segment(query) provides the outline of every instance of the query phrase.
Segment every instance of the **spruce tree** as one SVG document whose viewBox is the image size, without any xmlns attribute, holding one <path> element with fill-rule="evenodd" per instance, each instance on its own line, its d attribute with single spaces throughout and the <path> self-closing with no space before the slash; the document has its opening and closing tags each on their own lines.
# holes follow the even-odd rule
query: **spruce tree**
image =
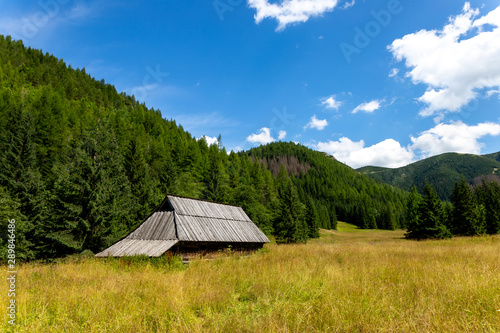
<svg viewBox="0 0 500 333">
<path fill-rule="evenodd" d="M 306 201 L 305 219 L 308 229 L 308 237 L 311 238 L 319 238 L 319 229 L 318 214 L 312 198 L 308 197 Z"/>
<path fill-rule="evenodd" d="M 279 172 L 277 181 L 278 181 L 279 206 L 277 215 L 274 221 L 274 233 L 277 243 L 291 243 L 306 242 L 307 240 L 308 229 L 304 217 L 304 213 L 305 207 L 300 201 L 296 190 L 291 181 L 287 176 L 287 172 L 283 164 Z"/>
<path fill-rule="evenodd" d="M 136 219 L 135 206 L 129 182 L 123 167 L 123 159 L 117 146 L 113 133 L 105 126 L 97 131 L 90 131 L 76 142 L 76 146 L 71 152 L 65 164 L 59 166 L 57 172 L 59 176 L 54 185 L 54 189 L 57 194 L 57 206 L 60 219 L 66 223 L 63 229 L 58 228 L 52 233 L 62 242 L 76 250 L 90 249 L 95 252 L 111 244 L 140 222 Z"/>
<path fill-rule="evenodd" d="M 478 197 L 479 202 L 483 205 L 484 209 L 484 215 L 486 227 L 486 233 L 491 235 L 500 233 L 500 184 L 493 182 L 487 182 L 484 178 L 481 184 L 476 190 L 476 193 Z"/>
<path fill-rule="evenodd" d="M 440 239 L 453 237 L 444 224 L 443 213 L 441 202 L 438 197 L 434 188 L 430 183 L 426 182 L 423 189 L 424 196 L 418 210 L 419 211 L 420 221 L 416 237 L 409 237 L 420 239 L 433 238 Z"/>
<path fill-rule="evenodd" d="M 204 196 L 208 199 L 215 202 L 227 202 L 227 176 L 222 160 L 218 145 L 214 143 L 209 147 L 208 152 L 208 164 L 205 169 L 205 174 L 204 178 L 205 188 Z"/>
<path fill-rule="evenodd" d="M 456 183 L 453 189 L 452 196 L 452 202 L 453 206 L 452 215 L 452 233 L 456 235 L 471 236 L 481 234 L 485 231 L 484 219 L 480 209 L 476 208 L 475 199 L 471 189 L 463 177 L 461 181 Z"/>
<path fill-rule="evenodd" d="M 28 237 L 28 233 L 32 228 L 28 219 L 20 212 L 20 203 L 14 198 L 10 196 L 6 189 L 0 186 L 0 228 L 2 237 L 0 237 L 0 261 L 7 262 L 8 247 L 9 239 L 14 239 L 15 251 L 15 260 L 27 260 L 34 259 L 36 254 L 33 250 L 33 244 Z M 13 232 L 14 238 L 10 238 L 8 234 L 8 225 L 10 224 L 15 226 Z"/>
<path fill-rule="evenodd" d="M 420 211 L 419 208 L 422 203 L 423 199 L 415 186 L 413 186 L 411 193 L 407 200 L 406 207 L 406 221 L 408 232 L 406 235 L 407 238 L 419 238 L 421 221 Z"/>
<path fill-rule="evenodd" d="M 144 156 L 144 150 L 140 143 L 135 140 L 132 140 L 127 148 L 123 161 L 124 161 L 124 169 L 130 184 L 132 194 L 134 198 L 133 203 L 134 205 L 133 210 L 135 210 L 135 219 L 140 220 L 150 214 L 151 210 L 162 200 L 163 195 L 157 191 L 158 183 L 151 175 L 151 169 L 147 163 Z"/>
</svg>

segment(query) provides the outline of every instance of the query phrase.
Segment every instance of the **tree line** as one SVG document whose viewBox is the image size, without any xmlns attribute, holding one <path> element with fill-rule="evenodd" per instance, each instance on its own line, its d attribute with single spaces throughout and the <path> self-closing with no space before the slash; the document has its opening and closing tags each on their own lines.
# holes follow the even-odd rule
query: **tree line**
<svg viewBox="0 0 500 333">
<path fill-rule="evenodd" d="M 408 232 L 405 236 L 410 239 L 447 238 L 454 236 L 473 236 L 487 234 L 491 235 L 500 233 L 500 184 L 493 181 L 488 182 L 485 178 L 479 185 L 471 187 L 463 177 L 460 182 L 456 182 L 453 188 L 451 202 L 441 202 L 438 197 L 433 186 L 427 182 L 423 189 L 423 197 L 414 186 L 407 203 Z"/>
<path fill-rule="evenodd" d="M 238 153 L 225 151 L 220 135 L 217 143 L 208 145 L 204 138 L 195 138 L 174 120 L 165 119 L 160 111 L 146 107 L 132 96 L 117 92 L 112 85 L 94 79 L 82 69 L 74 69 L 48 53 L 25 47 L 22 42 L 0 35 L 0 219 L 0 252 L 6 245 L 7 220 L 15 218 L 17 230 L 16 249 L 18 259 L 54 258 L 87 250 L 97 252 L 110 245 L 137 227 L 164 198 L 166 194 L 185 196 L 241 206 L 258 227 L 281 243 L 304 242 L 319 235 L 319 228 L 336 229 L 337 219 L 365 228 L 393 229 L 407 227 L 405 205 L 408 193 L 372 179 L 324 154 L 295 143 L 277 142 Z"/>
<path fill-rule="evenodd" d="M 7 221 L 15 218 L 17 228 L 16 250 L 18 259 L 54 258 L 85 250 L 99 251 L 121 238 L 136 227 L 164 198 L 167 193 L 242 206 L 251 219 L 268 235 L 275 235 L 278 242 L 304 242 L 310 237 L 317 237 L 320 214 L 316 212 L 317 203 L 305 193 L 297 191 L 288 176 L 275 177 L 263 162 L 246 155 L 225 151 L 220 137 L 216 144 L 208 145 L 204 138 L 195 138 L 173 120 L 164 119 L 159 110 L 149 109 L 133 97 L 119 92 L 111 85 L 94 79 L 82 69 L 74 69 L 48 53 L 25 47 L 21 41 L 15 41 L 8 37 L 0 36 L 0 218 L 0 250 L 7 246 Z M 291 216 L 280 220 L 279 211 L 284 212 L 286 206 L 293 207 Z M 288 228 L 292 223 L 297 231 L 287 236 L 280 228 Z"/>
</svg>

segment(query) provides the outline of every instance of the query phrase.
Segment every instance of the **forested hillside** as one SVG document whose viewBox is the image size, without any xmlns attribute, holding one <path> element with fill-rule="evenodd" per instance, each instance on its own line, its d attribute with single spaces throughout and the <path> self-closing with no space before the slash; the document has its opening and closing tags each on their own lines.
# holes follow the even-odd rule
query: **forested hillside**
<svg viewBox="0 0 500 333">
<path fill-rule="evenodd" d="M 165 120 L 159 110 L 149 109 L 131 96 L 119 92 L 111 85 L 94 79 L 82 69 L 73 69 L 54 56 L 23 46 L 22 42 L 0 36 L 0 225 L 6 232 L 8 219 L 16 221 L 16 254 L 18 259 L 52 258 L 85 250 L 98 251 L 118 240 L 138 225 L 163 199 L 167 193 L 233 204 L 242 206 L 250 217 L 265 233 L 275 235 L 277 242 L 295 242 L 318 236 L 318 227 L 335 228 L 337 217 L 364 227 L 392 228 L 404 225 L 403 212 L 405 192 L 378 183 L 330 158 L 299 145 L 282 143 L 254 149 L 247 153 L 227 153 L 221 143 L 209 146 L 204 139 L 196 139 L 173 120 Z M 0 248 L 6 248 L 6 235 L 2 233 Z"/>
<path fill-rule="evenodd" d="M 416 162 L 404 167 L 392 169 L 375 167 L 365 167 L 358 169 L 361 172 L 383 182 L 400 188 L 406 191 L 410 191 L 414 185 L 421 193 L 426 181 L 427 181 L 434 187 L 438 196 L 442 200 L 451 200 L 454 185 L 463 178 L 470 184 L 474 183 L 479 184 L 485 176 L 491 180 L 495 178 L 500 179 L 500 161 L 496 160 L 499 154 L 495 154 L 480 156 L 468 154 L 446 153 Z"/>
<path fill-rule="evenodd" d="M 493 159 L 497 161 L 500 161 L 500 152 L 496 152 L 498 153 L 495 153 L 483 155 L 482 156 Z"/>
<path fill-rule="evenodd" d="M 290 177 L 302 196 L 309 196 L 315 200 L 316 204 L 320 208 L 322 227 L 328 227 L 328 212 L 333 215 L 334 211 L 339 220 L 349 222 L 363 228 L 377 228 L 392 229 L 405 226 L 404 210 L 407 193 L 385 184 L 380 183 L 360 173 L 328 156 L 323 153 L 312 150 L 300 145 L 278 142 L 251 149 L 245 153 L 269 166 L 279 157 L 288 157 L 285 162 L 289 161 L 294 162 L 286 169 L 298 171 Z M 308 170 L 304 174 L 300 170 Z"/>
</svg>

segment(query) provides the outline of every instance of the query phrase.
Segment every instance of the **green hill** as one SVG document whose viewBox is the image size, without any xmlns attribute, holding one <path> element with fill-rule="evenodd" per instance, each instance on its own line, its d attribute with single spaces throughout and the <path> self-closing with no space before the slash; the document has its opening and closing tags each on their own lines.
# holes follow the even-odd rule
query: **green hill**
<svg viewBox="0 0 500 333">
<path fill-rule="evenodd" d="M 400 188 L 409 192 L 414 185 L 421 191 L 427 179 L 434 186 L 439 197 L 443 200 L 449 200 L 451 195 L 454 184 L 463 177 L 470 183 L 472 183 L 482 176 L 499 175 L 500 162 L 495 160 L 500 154 L 495 154 L 480 156 L 469 154 L 447 153 L 416 162 L 404 167 L 392 169 L 368 166 L 358 169 L 358 171 L 380 181 Z"/>
<path fill-rule="evenodd" d="M 243 154 L 251 156 L 265 162 L 266 165 L 272 166 L 274 161 L 280 158 L 290 163 L 288 170 L 302 170 L 307 169 L 306 173 L 302 174 L 298 171 L 293 179 L 294 183 L 300 192 L 313 198 L 317 201 L 320 207 L 328 207 L 329 212 L 335 212 L 339 220 L 349 222 L 363 228 L 377 228 L 391 229 L 404 226 L 404 204 L 407 193 L 396 188 L 376 181 L 320 152 L 314 151 L 303 146 L 291 143 L 275 142 L 267 145 L 254 148 Z M 275 175 L 278 170 L 270 168 Z"/>
<path fill-rule="evenodd" d="M 167 193 L 238 205 L 243 207 L 252 220 L 267 234 L 277 234 L 277 222 L 285 188 L 290 186 L 291 204 L 295 208 L 294 223 L 300 220 L 301 240 L 316 236 L 318 227 L 335 228 L 337 217 L 362 227 L 394 228 L 404 225 L 403 203 L 405 192 L 380 184 L 325 155 L 292 143 L 277 143 L 242 153 L 227 153 L 221 143 L 208 146 L 205 140 L 196 139 L 173 120 L 164 119 L 161 112 L 147 107 L 132 96 L 117 92 L 114 86 L 93 78 L 84 69 L 74 69 L 50 54 L 24 46 L 22 42 L 0 35 L 0 188 L 0 228 L 7 231 L 7 221 L 16 219 L 16 255 L 18 259 L 52 258 L 86 250 L 99 251 L 121 238 L 138 225 L 163 199 Z M 286 180 L 275 177 L 282 164 L 287 166 L 290 177 L 285 174 Z M 7 238 L 4 232 L 0 237 L 0 250 L 6 252 Z"/>
<path fill-rule="evenodd" d="M 488 158 L 493 159 L 500 162 L 500 152 L 496 152 L 498 153 L 495 153 L 483 155 L 481 156 Z"/>
</svg>

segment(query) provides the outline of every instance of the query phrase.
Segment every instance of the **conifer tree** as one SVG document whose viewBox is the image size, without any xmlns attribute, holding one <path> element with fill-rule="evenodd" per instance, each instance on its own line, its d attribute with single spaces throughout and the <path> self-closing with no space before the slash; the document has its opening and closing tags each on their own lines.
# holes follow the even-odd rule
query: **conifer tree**
<svg viewBox="0 0 500 333">
<path fill-rule="evenodd" d="M 306 201 L 305 219 L 308 229 L 308 238 L 319 238 L 319 229 L 318 214 L 312 198 L 308 197 Z"/>
<path fill-rule="evenodd" d="M 33 250 L 33 243 L 26 237 L 31 228 L 29 221 L 20 211 L 20 203 L 9 195 L 9 193 L 2 187 L 0 187 L 0 229 L 4 235 L 7 233 L 9 222 L 14 226 L 13 232 L 14 238 L 4 237 L 0 237 L 0 260 L 7 263 L 8 243 L 9 245 L 8 239 L 14 239 L 15 251 L 15 258 L 18 260 L 25 260 L 34 259 L 36 254 Z"/>
<path fill-rule="evenodd" d="M 61 220 L 66 221 L 63 230 L 54 230 L 54 234 L 67 245 L 75 250 L 89 249 L 95 252 L 107 246 L 121 237 L 136 224 L 141 222 L 136 220 L 134 204 L 129 183 L 124 170 L 122 157 L 117 147 L 113 133 L 105 127 L 97 131 L 91 131 L 78 141 L 75 148 L 68 157 L 68 162 L 57 169 L 59 176 L 54 185 L 58 199 L 57 203 L 58 211 Z"/>
<path fill-rule="evenodd" d="M 335 205 L 332 204 L 330 210 L 329 214 L 330 218 L 330 222 L 328 228 L 328 229 L 332 229 L 336 231 L 338 222 L 336 212 Z"/>
<path fill-rule="evenodd" d="M 144 149 L 136 140 L 132 140 L 129 144 L 128 148 L 125 153 L 124 160 L 124 169 L 130 184 L 132 194 L 134 198 L 134 206 L 133 208 L 136 212 L 136 219 L 141 220 L 150 213 L 154 206 L 156 204 L 161 200 L 162 195 L 157 192 L 157 182 L 152 178 L 150 168 L 145 159 L 144 154 Z"/>
<path fill-rule="evenodd" d="M 204 181 L 205 185 L 205 197 L 210 200 L 216 202 L 227 202 L 227 175 L 222 161 L 221 156 L 218 145 L 212 144 L 208 150 L 208 165 L 206 166 L 205 173 Z"/>
<path fill-rule="evenodd" d="M 410 230 L 408 238 L 422 239 L 431 238 L 438 238 L 436 239 L 448 238 L 452 236 L 450 232 L 444 224 L 443 217 L 443 212 L 441 203 L 433 187 L 430 183 L 426 182 L 423 189 L 424 194 L 423 199 L 419 206 L 418 213 L 420 221 L 415 233 Z"/>
<path fill-rule="evenodd" d="M 486 229 L 486 233 L 491 235 L 500 233 L 500 184 L 493 182 L 487 182 L 484 178 L 481 184 L 476 190 L 479 202 L 483 205 L 484 209 L 484 214 Z"/>
<path fill-rule="evenodd" d="M 299 200 L 297 192 L 287 174 L 285 167 L 282 164 L 278 176 L 278 180 L 279 206 L 277 215 L 274 221 L 274 235 L 275 233 L 277 243 L 290 243 L 307 242 L 307 237 L 308 229 L 304 219 L 304 206 Z"/>
<path fill-rule="evenodd" d="M 476 208 L 475 199 L 472 192 L 464 177 L 461 181 L 456 183 L 453 189 L 452 196 L 452 202 L 453 206 L 452 215 L 452 233 L 456 235 L 471 236 L 481 234 L 485 231 L 484 219 L 480 209 Z"/>
<path fill-rule="evenodd" d="M 413 186 L 411 193 L 407 200 L 406 209 L 406 216 L 408 233 L 406 235 L 407 238 L 419 238 L 421 221 L 420 211 L 419 207 L 421 206 L 423 199 L 415 186 Z"/>
</svg>

